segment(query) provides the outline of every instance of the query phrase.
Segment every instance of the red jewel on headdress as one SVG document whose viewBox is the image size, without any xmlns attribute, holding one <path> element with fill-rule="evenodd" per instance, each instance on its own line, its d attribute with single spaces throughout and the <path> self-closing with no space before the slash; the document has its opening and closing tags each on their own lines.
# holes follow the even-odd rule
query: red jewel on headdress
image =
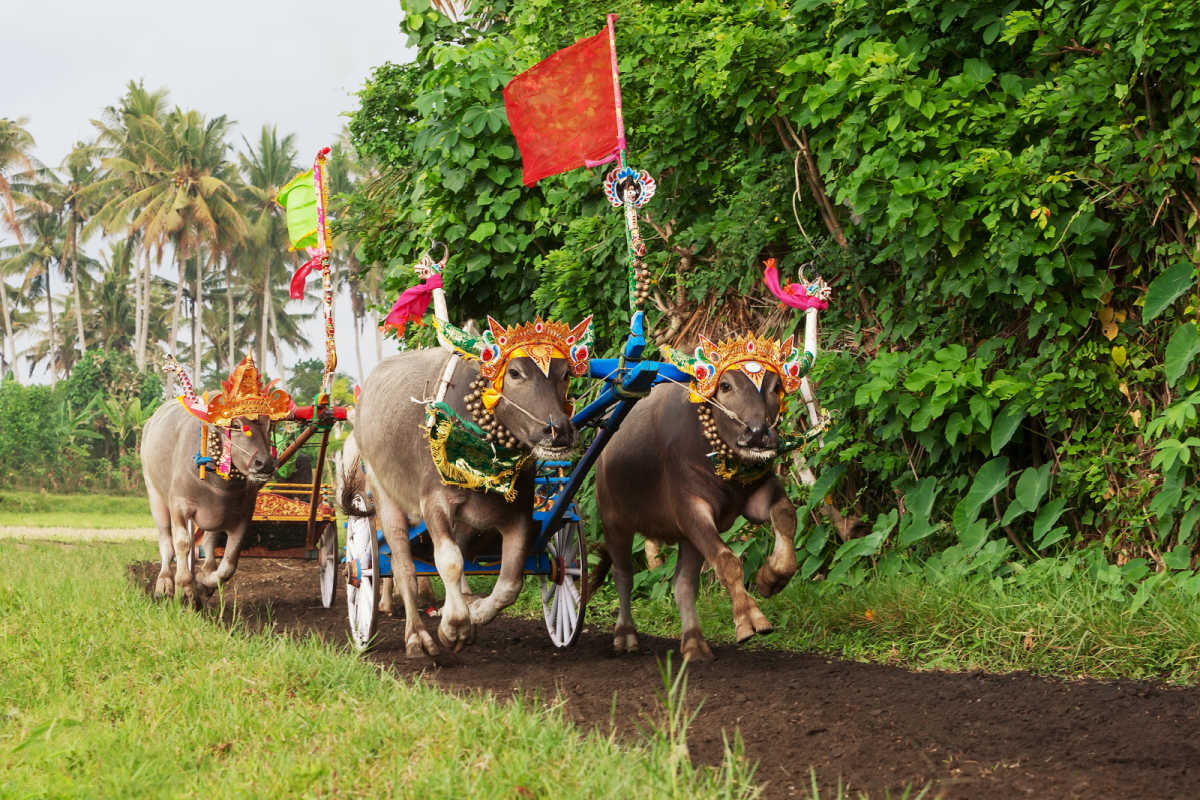
<svg viewBox="0 0 1200 800">
<path fill-rule="evenodd" d="M 696 378 L 702 380 L 706 378 L 708 374 L 708 370 L 702 366 L 697 366 L 694 370 L 694 374 Z"/>
<path fill-rule="evenodd" d="M 486 362 L 487 361 L 491 361 L 495 356 L 495 351 L 489 346 L 485 346 L 481 352 L 481 359 Z"/>
<path fill-rule="evenodd" d="M 755 348 L 753 341 L 747 341 L 746 348 L 747 352 L 753 353 Z"/>
</svg>

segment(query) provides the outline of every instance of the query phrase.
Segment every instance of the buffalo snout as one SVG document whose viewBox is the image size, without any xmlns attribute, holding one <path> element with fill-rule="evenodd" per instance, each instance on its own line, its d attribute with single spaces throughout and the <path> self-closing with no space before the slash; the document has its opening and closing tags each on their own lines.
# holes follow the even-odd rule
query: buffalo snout
<svg viewBox="0 0 1200 800">
<path fill-rule="evenodd" d="M 765 423 L 746 425 L 737 441 L 739 447 L 755 449 L 774 449 L 778 443 L 778 436 L 772 427 Z"/>
<path fill-rule="evenodd" d="M 573 444 L 575 436 L 575 430 L 569 418 L 562 416 L 555 416 L 549 420 L 542 430 L 543 442 L 555 448 L 569 447 Z"/>
<path fill-rule="evenodd" d="M 276 467 L 276 459 L 269 453 L 260 453 L 256 455 L 251 464 L 251 472 L 260 475 L 272 475 Z"/>
</svg>

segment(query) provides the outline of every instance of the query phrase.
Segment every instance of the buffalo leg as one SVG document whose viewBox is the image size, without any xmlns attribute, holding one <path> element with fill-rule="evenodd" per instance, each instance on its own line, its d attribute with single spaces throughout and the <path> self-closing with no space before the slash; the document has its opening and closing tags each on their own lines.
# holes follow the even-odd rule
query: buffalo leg
<svg viewBox="0 0 1200 800">
<path fill-rule="evenodd" d="M 741 561 L 720 538 L 711 509 L 707 503 L 694 497 L 688 505 L 681 529 L 685 531 L 688 539 L 701 553 L 727 591 L 731 599 L 736 639 L 740 643 L 754 635 L 771 632 L 772 626 L 743 586 L 743 571 Z"/>
<path fill-rule="evenodd" d="M 176 596 L 180 602 L 195 607 L 199 607 L 200 599 L 197 594 L 193 575 L 188 556 L 194 545 L 193 536 L 186 517 L 177 509 L 173 509 L 171 514 L 172 530 L 176 564 L 175 581 Z"/>
<path fill-rule="evenodd" d="M 151 513 L 158 531 L 158 538 L 161 563 L 154 590 L 154 597 L 171 597 L 174 593 L 174 582 L 170 572 L 170 564 L 174 554 L 174 546 L 172 536 L 171 516 L 169 506 L 157 491 L 147 482 Z"/>
<path fill-rule="evenodd" d="M 453 515 L 444 496 L 438 496 L 427 501 L 422 500 L 422 514 L 432 541 L 435 564 L 444 586 L 445 598 L 438 630 L 438 637 L 443 645 L 455 652 L 459 651 L 473 639 L 474 631 L 470 613 L 461 591 L 461 580 L 463 573 L 463 555 L 454 538 L 452 524 Z M 406 615 L 408 610 L 406 601 Z"/>
<path fill-rule="evenodd" d="M 196 577 L 198 584 L 211 592 L 229 580 L 236 571 L 244 538 L 248 527 L 248 520 L 244 520 L 239 524 L 227 532 L 223 556 L 218 567 L 214 556 L 216 532 L 207 532 L 205 538 L 206 558 Z"/>
<path fill-rule="evenodd" d="M 676 569 L 674 579 L 674 592 L 681 623 L 681 636 L 680 651 L 684 660 L 701 661 L 710 661 L 714 657 L 702 634 L 696 607 L 696 600 L 700 571 L 703 564 L 703 558 L 695 546 L 685 539 L 679 543 Z"/>
<path fill-rule="evenodd" d="M 769 517 L 774 532 L 774 543 L 773 550 L 756 574 L 756 584 L 759 592 L 765 597 L 771 596 L 784 588 L 796 572 L 797 566 L 794 540 L 797 522 L 795 509 L 785 492 L 773 482 L 769 482 L 747 501 L 744 513 L 748 520 L 758 524 Z"/>
<path fill-rule="evenodd" d="M 474 600 L 469 607 L 471 623 L 475 625 L 487 624 L 503 609 L 515 602 L 521 590 L 523 582 L 526 543 L 532 536 L 532 521 L 526 517 L 519 517 L 516 521 L 508 523 L 500 527 L 502 539 L 500 572 L 492 591 L 488 596 Z M 463 594 L 461 585 L 458 590 Z"/>
<path fill-rule="evenodd" d="M 636 627 L 632 616 L 631 597 L 633 582 L 632 541 L 632 532 L 605 522 L 605 544 L 611 558 L 613 579 L 619 601 L 618 616 L 614 627 L 613 648 L 616 653 L 632 653 L 638 651 L 638 643 Z"/>
<path fill-rule="evenodd" d="M 413 565 L 408 537 L 407 518 L 399 507 L 376 488 L 373 494 L 376 499 L 377 516 L 391 553 L 390 557 L 393 574 L 393 584 L 399 587 L 405 611 L 405 651 L 407 657 L 417 657 L 423 655 L 435 656 L 440 652 L 432 637 L 425 628 L 417 607 L 415 569 Z"/>
</svg>

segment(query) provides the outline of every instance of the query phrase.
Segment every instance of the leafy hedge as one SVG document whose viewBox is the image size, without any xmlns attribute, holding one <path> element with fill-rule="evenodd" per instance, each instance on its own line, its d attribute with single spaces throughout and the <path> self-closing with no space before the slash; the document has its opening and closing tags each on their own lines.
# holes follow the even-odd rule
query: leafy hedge
<svg viewBox="0 0 1200 800">
<path fill-rule="evenodd" d="M 813 509 L 827 496 L 871 527 L 870 535 L 842 542 L 817 514 L 798 534 L 809 574 L 832 563 L 831 578 L 852 580 L 861 561 L 891 546 L 967 563 L 1003 563 L 1013 545 L 1041 552 L 1098 539 L 1119 559 L 1145 555 L 1161 565 L 1187 566 L 1197 543 L 1200 491 L 1196 486 L 1199 327 L 1196 290 L 1200 211 L 1200 2 L 863 2 L 692 2 L 501 0 L 457 23 L 418 0 L 403 0 L 414 63 L 378 67 L 350 124 L 356 148 L 382 167 L 382 178 L 351 198 L 342 226 L 358 237 L 361 260 L 383 269 L 392 292 L 413 282 L 409 268 L 432 237 L 452 244 L 447 286 L 456 315 L 518 319 L 539 311 L 572 318 L 596 311 L 604 350 L 621 339 L 622 221 L 603 202 L 597 175 L 578 170 L 525 190 L 499 90 L 513 75 L 602 25 L 605 11 L 619 11 L 618 39 L 632 163 L 657 177 L 660 193 L 647 208 L 650 263 L 658 279 L 656 334 L 681 341 L 751 325 L 779 333 L 796 324 L 768 301 L 759 279 L 762 259 L 776 256 L 785 275 L 816 270 L 835 286 L 834 305 L 824 317 L 819 394 L 838 422 L 817 459 L 820 480 L 807 504 Z"/>
</svg>

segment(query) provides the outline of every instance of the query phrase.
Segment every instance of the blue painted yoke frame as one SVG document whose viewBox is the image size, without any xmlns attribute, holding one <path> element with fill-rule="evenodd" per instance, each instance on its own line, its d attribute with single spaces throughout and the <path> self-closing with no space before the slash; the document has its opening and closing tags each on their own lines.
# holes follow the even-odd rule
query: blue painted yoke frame
<svg viewBox="0 0 1200 800">
<path fill-rule="evenodd" d="M 646 345 L 644 313 L 638 310 L 631 318 L 630 331 L 620 358 L 594 358 L 589 361 L 589 377 L 604 381 L 606 385 L 597 398 L 573 416 L 572 422 L 576 428 L 593 427 L 598 429 L 592 442 L 568 475 L 564 477 L 545 474 L 549 471 L 571 467 L 571 462 L 539 462 L 536 482 L 554 488 L 552 505 L 548 510 L 534 511 L 533 516 L 541 527 L 527 557 L 524 570 L 525 575 L 552 575 L 555 567 L 546 551 L 546 544 L 565 522 L 580 520 L 573 499 L 601 452 L 637 402 L 648 394 L 654 385 L 665 382 L 689 383 L 691 376 L 671 364 L 641 359 Z M 466 575 L 499 575 L 500 561 L 497 557 L 477 560 L 464 560 L 463 570 Z M 376 533 L 380 546 L 380 577 L 392 577 L 390 550 L 380 529 Z M 417 575 L 437 576 L 435 565 L 422 559 L 413 558 Z M 426 533 L 426 523 L 422 522 L 409 530 L 410 541 Z"/>
</svg>

